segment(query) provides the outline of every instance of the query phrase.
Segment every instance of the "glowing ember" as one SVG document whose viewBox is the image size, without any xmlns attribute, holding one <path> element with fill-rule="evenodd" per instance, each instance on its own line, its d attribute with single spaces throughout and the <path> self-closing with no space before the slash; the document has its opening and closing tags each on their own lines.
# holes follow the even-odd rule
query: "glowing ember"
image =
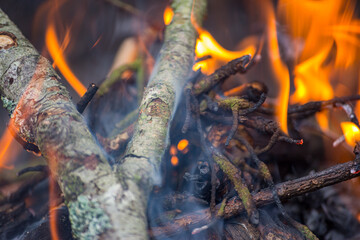
<svg viewBox="0 0 360 240">
<path fill-rule="evenodd" d="M 170 148 L 170 150 L 169 150 L 171 155 L 173 156 L 177 154 L 177 150 L 175 146 L 173 144 Z"/>
<path fill-rule="evenodd" d="M 180 140 L 177 146 L 177 149 L 182 152 L 183 151 L 188 147 L 188 140 L 184 139 L 183 139 L 181 140 Z"/>
<path fill-rule="evenodd" d="M 84 86 L 77 78 L 72 72 L 66 62 L 61 50 L 55 30 L 55 26 L 52 24 L 50 24 L 47 29 L 46 32 L 46 45 L 52 58 L 53 58 L 55 64 L 59 69 L 65 78 L 78 94 L 81 96 L 86 92 L 86 88 Z"/>
<path fill-rule="evenodd" d="M 92 49 L 97 46 L 101 39 L 102 39 L 102 34 L 96 41 L 91 48 Z"/>
<path fill-rule="evenodd" d="M 171 7 L 169 6 L 168 5 L 165 9 L 163 19 L 164 17 L 164 21 L 165 25 L 169 25 L 171 23 L 174 13 Z"/>
<path fill-rule="evenodd" d="M 341 124 L 341 128 L 345 137 L 346 142 L 351 146 L 355 146 L 356 142 L 358 142 L 360 139 L 360 131 L 359 129 L 354 123 L 350 122 L 342 122 Z"/>
<path fill-rule="evenodd" d="M 177 166 L 179 162 L 179 160 L 177 156 L 172 156 L 171 159 L 171 163 L 173 166 Z"/>
</svg>

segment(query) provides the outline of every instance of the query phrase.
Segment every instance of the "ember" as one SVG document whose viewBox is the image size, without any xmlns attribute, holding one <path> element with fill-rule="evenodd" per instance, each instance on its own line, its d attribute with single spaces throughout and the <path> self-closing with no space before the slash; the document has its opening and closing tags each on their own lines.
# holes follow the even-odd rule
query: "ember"
<svg viewBox="0 0 360 240">
<path fill-rule="evenodd" d="M 353 0 L 303 1 L 278 0 L 233 1 L 182 0 L 164 1 L 130 1 L 114 0 L 92 1 L 45 0 L 30 3 L 29 17 L 8 3 L 0 3 L 0 59 L 0 92 L 4 107 L 9 112 L 10 120 L 2 112 L 4 133 L 0 140 L 0 235 L 2 239 L 91 239 L 355 239 L 360 237 L 359 203 L 360 149 L 359 100 L 360 20 L 358 4 Z M 24 155 L 18 150 L 20 145 L 28 151 L 40 156 Z M 21 32 L 27 36 L 34 35 L 31 44 Z M 6 14 L 21 27 L 20 31 Z"/>
</svg>

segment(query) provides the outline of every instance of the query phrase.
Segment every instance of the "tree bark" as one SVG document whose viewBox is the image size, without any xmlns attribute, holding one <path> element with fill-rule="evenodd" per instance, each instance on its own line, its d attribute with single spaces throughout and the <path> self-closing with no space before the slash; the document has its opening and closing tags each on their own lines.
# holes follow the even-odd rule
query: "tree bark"
<svg viewBox="0 0 360 240">
<path fill-rule="evenodd" d="M 109 164 L 105 153 L 99 146 L 88 129 L 84 120 L 71 101 L 68 92 L 59 82 L 60 78 L 52 68 L 48 60 L 39 55 L 34 48 L 9 19 L 4 12 L 0 10 L 0 92 L 3 103 L 11 115 L 10 126 L 22 139 L 38 146 L 52 173 L 56 178 L 64 194 L 69 211 L 73 234 L 80 239 L 148 239 L 147 232 L 146 205 L 148 197 L 153 185 L 160 182 L 159 167 L 162 155 L 167 144 L 169 124 L 182 89 L 193 62 L 196 33 L 191 21 L 191 14 L 200 25 L 207 0 L 197 0 L 193 7 L 193 0 L 174 0 L 172 6 L 175 13 L 173 21 L 166 29 L 164 44 L 148 87 L 145 92 L 140 108 L 139 118 L 135 130 L 133 138 L 128 147 L 124 158 L 118 160 L 113 171 Z"/>
</svg>

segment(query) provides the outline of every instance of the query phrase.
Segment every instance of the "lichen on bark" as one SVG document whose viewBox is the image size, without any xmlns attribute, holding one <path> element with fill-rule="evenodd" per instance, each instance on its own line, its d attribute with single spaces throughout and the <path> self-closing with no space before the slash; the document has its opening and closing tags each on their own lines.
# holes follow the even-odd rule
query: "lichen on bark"
<svg viewBox="0 0 360 240">
<path fill-rule="evenodd" d="M 48 60 L 40 56 L 31 44 L 0 9 L 0 31 L 9 32 L 15 36 L 17 44 L 6 49 L 0 49 L 0 93 L 4 103 L 12 114 L 12 124 L 18 135 L 26 141 L 36 144 L 49 165 L 51 172 L 56 178 L 64 194 L 69 211 L 74 235 L 82 239 L 148 239 L 147 228 L 146 210 L 149 193 L 154 185 L 160 182 L 159 166 L 167 142 L 169 126 L 176 102 L 180 96 L 181 90 L 190 71 L 194 56 L 194 50 L 197 33 L 191 21 L 191 15 L 193 15 L 199 25 L 205 10 L 206 0 L 191 0 L 173 0 L 173 6 L 175 14 L 172 23 L 167 27 L 163 46 L 153 74 L 145 93 L 139 109 L 139 116 L 133 137 L 126 151 L 125 157 L 117 160 L 114 171 L 107 161 L 107 157 L 90 132 L 83 117 L 78 113 L 66 90 L 59 82 L 60 78 L 52 68 Z"/>
</svg>

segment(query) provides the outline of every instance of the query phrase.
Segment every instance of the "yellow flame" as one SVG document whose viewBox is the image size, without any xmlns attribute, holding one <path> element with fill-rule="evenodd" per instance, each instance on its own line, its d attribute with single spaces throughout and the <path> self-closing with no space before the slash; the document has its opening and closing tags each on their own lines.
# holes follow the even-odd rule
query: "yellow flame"
<svg viewBox="0 0 360 240">
<path fill-rule="evenodd" d="M 173 18 L 174 14 L 174 13 L 171 7 L 169 6 L 167 6 L 164 11 L 164 13 L 163 17 L 165 25 L 169 25 L 171 22 Z"/>
<path fill-rule="evenodd" d="M 277 98 L 278 102 L 276 109 L 276 116 L 280 124 L 280 127 L 283 132 L 287 134 L 288 133 L 287 124 L 287 114 L 289 97 L 290 85 L 290 78 L 288 69 L 282 61 L 280 55 L 277 36 L 276 23 L 274 11 L 272 4 L 268 1 L 264 2 L 266 8 L 267 24 L 268 49 L 273 72 L 279 84 L 279 94 Z"/>
<path fill-rule="evenodd" d="M 294 69 L 294 79 L 295 91 L 291 97 L 291 103 L 305 103 L 309 101 L 326 100 L 334 97 L 334 92 L 330 80 L 336 71 L 340 69 L 345 69 L 353 65 L 359 58 L 359 52 L 360 42 L 358 34 L 360 33 L 360 21 L 354 19 L 355 2 L 351 0 L 332 0 L 322 1 L 304 0 L 300 1 L 288 0 L 280 0 L 278 4 L 278 9 L 279 19 L 286 24 L 288 31 L 292 38 L 296 40 L 295 49 L 295 61 L 297 64 Z M 321 116 L 317 116 L 320 125 L 324 130 L 329 126 L 328 119 L 324 114 Z"/>
<path fill-rule="evenodd" d="M 342 130 L 346 141 L 349 145 L 354 147 L 356 143 L 356 142 L 360 141 L 360 131 L 359 129 L 354 123 L 350 122 L 342 122 L 341 124 L 341 128 Z"/>
<path fill-rule="evenodd" d="M 210 55 L 212 58 L 205 61 L 201 61 L 197 63 L 193 66 L 193 70 L 195 71 L 201 68 L 202 72 L 206 74 L 211 74 L 215 69 L 221 65 L 221 63 L 230 61 L 236 58 L 249 54 L 252 56 L 254 56 L 256 50 L 255 43 L 250 43 L 247 47 L 240 51 L 230 51 L 222 47 L 213 37 L 209 32 L 199 27 L 197 27 L 198 32 L 199 36 L 196 43 L 195 51 L 197 58 L 199 58 Z"/>
<path fill-rule="evenodd" d="M 50 24 L 47 29 L 46 32 L 46 38 L 45 36 L 46 45 L 52 58 L 53 58 L 55 64 L 59 69 L 65 78 L 78 94 L 78 95 L 82 96 L 86 91 L 85 87 L 77 78 L 72 72 L 66 62 L 61 50 L 55 30 L 55 26 L 52 24 Z"/>
</svg>

